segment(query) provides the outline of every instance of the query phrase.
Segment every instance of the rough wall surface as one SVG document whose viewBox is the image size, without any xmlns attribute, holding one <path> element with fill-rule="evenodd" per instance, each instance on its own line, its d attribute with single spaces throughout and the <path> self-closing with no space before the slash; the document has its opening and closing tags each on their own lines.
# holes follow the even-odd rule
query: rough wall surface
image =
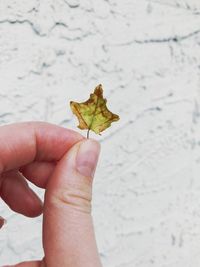
<svg viewBox="0 0 200 267">
<path fill-rule="evenodd" d="M 31 120 L 43 120 L 75 129 L 76 122 L 73 118 L 68 104 L 70 100 L 85 100 L 92 89 L 99 83 L 104 84 L 105 94 L 110 103 L 109 108 L 121 116 L 121 121 L 105 132 L 101 137 L 97 137 L 102 142 L 102 152 L 94 187 L 93 212 L 98 244 L 104 267 L 196 267 L 200 265 L 200 73 L 200 0 L 81 0 L 0 0 L 0 124 Z M 2 201 L 0 207 L 0 214 L 8 219 L 8 224 L 0 231 L 0 265 L 31 259 L 37 259 L 43 256 L 41 241 L 41 218 L 29 219 L 11 212 Z M 34 188 L 42 196 L 44 192 Z"/>
</svg>

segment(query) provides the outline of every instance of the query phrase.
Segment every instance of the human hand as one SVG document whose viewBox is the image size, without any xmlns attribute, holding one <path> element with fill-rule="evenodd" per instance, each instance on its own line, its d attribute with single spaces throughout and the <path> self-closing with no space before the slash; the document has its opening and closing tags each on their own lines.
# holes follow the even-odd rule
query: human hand
<svg viewBox="0 0 200 267">
<path fill-rule="evenodd" d="M 44 258 L 40 261 L 25 262 L 14 265 L 17 267 L 101 267 L 100 261 L 96 245 L 91 213 L 92 181 L 100 149 L 99 144 L 93 140 L 87 140 L 77 133 L 51 124 L 36 122 L 14 124 L 0 127 L 0 196 L 8 205 L 13 210 L 26 216 L 33 217 L 40 215 L 43 211 L 43 236 Z M 28 186 L 27 179 L 39 187 L 46 189 L 45 194 L 44 207 L 38 197 Z M 0 216 L 0 228 L 3 222 Z"/>
</svg>

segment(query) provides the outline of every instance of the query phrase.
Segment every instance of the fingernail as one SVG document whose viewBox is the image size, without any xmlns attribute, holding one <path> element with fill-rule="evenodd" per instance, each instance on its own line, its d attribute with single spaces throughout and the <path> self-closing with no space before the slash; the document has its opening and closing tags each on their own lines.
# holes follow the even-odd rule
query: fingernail
<svg viewBox="0 0 200 267">
<path fill-rule="evenodd" d="M 96 168 L 100 151 L 100 145 L 98 142 L 91 139 L 83 141 L 79 148 L 76 159 L 76 168 L 79 173 L 84 176 L 91 177 L 93 178 Z"/>
</svg>

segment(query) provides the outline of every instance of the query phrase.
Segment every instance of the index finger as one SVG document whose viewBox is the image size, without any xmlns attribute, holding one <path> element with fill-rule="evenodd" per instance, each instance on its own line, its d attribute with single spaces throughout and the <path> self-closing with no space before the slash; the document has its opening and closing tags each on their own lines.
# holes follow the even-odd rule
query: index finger
<svg viewBox="0 0 200 267">
<path fill-rule="evenodd" d="M 76 132 L 62 127 L 47 123 L 41 122 L 26 122 L 24 123 L 20 123 L 12 124 L 0 127 L 0 173 L 20 167 L 34 161 L 56 161 L 60 159 L 69 149 L 72 145 L 84 138 Z"/>
</svg>

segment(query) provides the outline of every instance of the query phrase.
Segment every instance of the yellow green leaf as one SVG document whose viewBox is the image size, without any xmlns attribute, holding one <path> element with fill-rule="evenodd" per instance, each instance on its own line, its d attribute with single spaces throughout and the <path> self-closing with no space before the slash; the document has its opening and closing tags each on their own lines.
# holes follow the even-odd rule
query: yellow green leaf
<svg viewBox="0 0 200 267">
<path fill-rule="evenodd" d="M 97 134 L 99 134 L 110 126 L 112 122 L 117 121 L 119 120 L 119 116 L 109 111 L 106 105 L 107 101 L 103 96 L 103 91 L 101 83 L 100 85 L 99 85 L 95 88 L 94 93 L 90 94 L 90 98 L 86 101 L 81 103 L 79 103 L 72 101 L 70 102 L 70 106 L 72 111 L 77 117 L 79 121 L 79 123 L 78 128 L 83 129 L 88 129 L 88 135 L 90 130 L 94 131 Z"/>
</svg>

